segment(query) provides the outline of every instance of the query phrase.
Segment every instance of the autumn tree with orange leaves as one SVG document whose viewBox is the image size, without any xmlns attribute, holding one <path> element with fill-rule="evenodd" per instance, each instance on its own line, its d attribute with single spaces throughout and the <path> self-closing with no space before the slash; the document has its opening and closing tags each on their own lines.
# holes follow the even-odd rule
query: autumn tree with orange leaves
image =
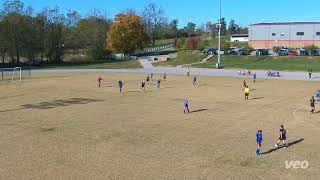
<svg viewBox="0 0 320 180">
<path fill-rule="evenodd" d="M 118 14 L 115 18 L 114 22 L 111 27 L 109 31 L 107 33 L 107 49 L 108 49 L 115 53 L 122 53 L 126 55 L 130 53 L 134 52 L 139 49 L 143 49 L 149 42 L 149 39 L 145 31 L 145 29 L 141 21 L 139 16 L 132 14 L 124 15 L 126 14 Z"/>
</svg>

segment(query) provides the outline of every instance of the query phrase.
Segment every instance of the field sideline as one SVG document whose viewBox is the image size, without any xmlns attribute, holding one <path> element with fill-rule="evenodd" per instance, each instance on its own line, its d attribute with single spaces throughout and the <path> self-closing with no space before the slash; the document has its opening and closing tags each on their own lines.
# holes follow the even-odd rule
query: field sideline
<svg viewBox="0 0 320 180">
<path fill-rule="evenodd" d="M 319 87 L 318 82 L 274 80 L 260 80 L 254 85 L 248 78 L 249 86 L 253 89 L 249 101 L 244 101 L 241 90 L 243 78 L 198 77 L 199 87 L 191 86 L 192 77 L 168 75 L 168 82 L 163 82 L 160 89 L 155 88 L 154 81 L 147 89 L 147 93 L 140 90 L 141 81 L 145 79 L 144 74 L 107 73 L 81 73 L 83 74 L 37 75 L 31 79 L 27 79 L 21 84 L 0 84 L 0 99 L 2 103 L 0 110 L 0 153 L 0 179 L 142 179 L 320 179 L 320 145 L 318 139 L 320 132 L 319 113 L 309 116 L 309 99 Z M 277 142 L 279 126 L 285 124 L 288 134 L 288 142 L 292 144 L 288 149 L 275 149 L 273 144 Z M 255 132 L 261 128 L 264 134 L 262 151 L 263 155 L 257 159 L 255 155 Z M 308 161 L 310 165 L 307 169 L 285 169 L 285 161 L 292 160 Z M 183 100 L 186 96 L 189 100 L 192 114 L 183 115 Z M 97 75 L 102 75 L 104 79 L 102 88 L 96 88 L 96 79 Z M 116 87 L 119 80 L 124 81 L 124 91 L 121 95 Z M 156 75 L 157 79 L 162 77 Z"/>
</svg>

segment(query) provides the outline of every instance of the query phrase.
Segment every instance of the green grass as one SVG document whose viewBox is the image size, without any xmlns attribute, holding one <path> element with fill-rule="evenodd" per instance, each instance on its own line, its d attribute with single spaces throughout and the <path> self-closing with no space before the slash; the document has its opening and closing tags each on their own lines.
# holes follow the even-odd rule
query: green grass
<svg viewBox="0 0 320 180">
<path fill-rule="evenodd" d="M 51 68 L 58 69 L 132 69 L 143 68 L 138 60 L 128 60 L 126 61 L 119 61 L 107 62 L 103 61 L 77 64 L 76 63 L 72 63 L 52 64 L 43 64 L 39 67 L 34 67 L 34 69 L 53 69 Z"/>
<path fill-rule="evenodd" d="M 201 61 L 205 56 L 206 55 L 203 55 L 199 54 L 195 51 L 182 50 L 177 52 L 177 58 L 175 59 L 170 60 L 163 62 L 155 63 L 152 65 L 157 66 L 169 66 L 174 67 L 178 65 L 182 65 L 186 64 L 197 63 Z"/>
<path fill-rule="evenodd" d="M 275 70 L 296 71 L 307 71 L 310 67 L 314 71 L 320 71 L 320 57 L 259 57 L 239 56 L 222 56 L 222 64 L 223 68 L 229 68 L 250 69 L 254 69 L 269 70 L 273 69 Z M 196 64 L 192 67 L 207 68 L 215 68 L 215 63 L 217 60 L 217 58 L 213 58 L 213 59 L 205 63 L 201 64 Z"/>
</svg>

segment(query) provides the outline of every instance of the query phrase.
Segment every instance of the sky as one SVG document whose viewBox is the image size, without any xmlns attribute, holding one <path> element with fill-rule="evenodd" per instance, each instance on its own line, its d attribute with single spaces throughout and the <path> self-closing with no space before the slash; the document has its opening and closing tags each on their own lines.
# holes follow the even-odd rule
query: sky
<svg viewBox="0 0 320 180">
<path fill-rule="evenodd" d="M 151 2 L 154 2 L 160 5 L 164 10 L 169 20 L 175 19 L 179 19 L 179 27 L 183 27 L 189 22 L 195 22 L 198 26 L 208 21 L 217 22 L 219 18 L 219 0 L 137 0 L 21 0 L 27 5 L 31 5 L 36 11 L 40 11 L 44 7 L 51 7 L 58 6 L 64 14 L 70 9 L 77 10 L 82 15 L 86 15 L 91 9 L 99 9 L 106 13 L 108 17 L 112 18 L 118 13 L 129 8 L 134 9 L 138 12 L 142 12 L 145 5 Z M 298 0 L 222 0 L 222 16 L 226 18 L 228 23 L 231 19 L 235 19 L 238 24 L 244 27 L 253 23 L 270 22 L 315 21 L 320 21 L 320 15 L 319 10 L 320 4 L 320 0 L 308 0 L 304 1 Z"/>
</svg>

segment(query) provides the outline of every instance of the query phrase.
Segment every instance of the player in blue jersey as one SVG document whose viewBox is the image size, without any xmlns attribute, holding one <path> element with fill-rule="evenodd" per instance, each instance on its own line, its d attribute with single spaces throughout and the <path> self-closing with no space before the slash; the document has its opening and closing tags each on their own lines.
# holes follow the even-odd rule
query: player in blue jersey
<svg viewBox="0 0 320 180">
<path fill-rule="evenodd" d="M 122 92 L 123 84 L 121 80 L 119 81 L 118 82 L 118 86 L 120 94 Z"/>
<path fill-rule="evenodd" d="M 256 134 L 256 144 L 257 148 L 256 150 L 256 154 L 259 158 L 260 154 L 260 150 L 262 145 L 262 130 L 258 130 L 258 132 Z"/>
<path fill-rule="evenodd" d="M 184 115 L 186 112 L 190 113 L 188 100 L 186 97 L 184 100 Z"/>
</svg>

